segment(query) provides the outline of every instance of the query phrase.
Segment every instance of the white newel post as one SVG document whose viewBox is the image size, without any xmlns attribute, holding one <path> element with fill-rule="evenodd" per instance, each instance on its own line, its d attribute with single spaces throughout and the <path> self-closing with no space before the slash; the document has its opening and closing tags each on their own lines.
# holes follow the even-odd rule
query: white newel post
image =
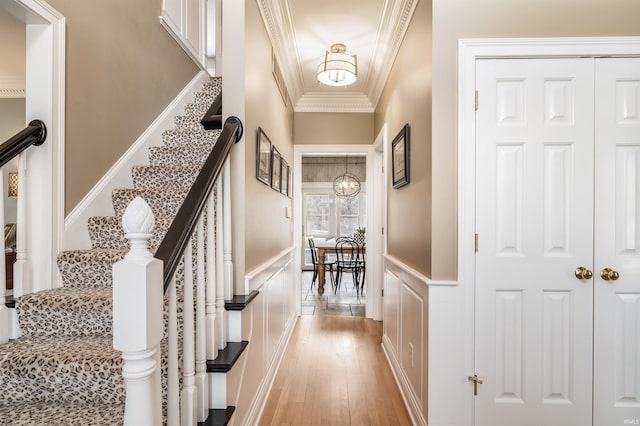
<svg viewBox="0 0 640 426">
<path fill-rule="evenodd" d="M 121 351 L 124 360 L 123 375 L 125 382 L 126 400 L 124 426 L 154 426 L 162 423 L 162 403 L 159 392 L 155 388 L 160 382 L 160 366 L 158 362 L 163 326 L 163 267 L 161 261 L 154 258 L 148 249 L 148 241 L 154 226 L 154 217 L 149 206 L 142 198 L 136 197 L 128 206 L 123 216 L 122 223 L 125 234 L 130 243 L 130 250 L 124 258 L 113 266 L 113 343 L 114 349 Z"/>
</svg>

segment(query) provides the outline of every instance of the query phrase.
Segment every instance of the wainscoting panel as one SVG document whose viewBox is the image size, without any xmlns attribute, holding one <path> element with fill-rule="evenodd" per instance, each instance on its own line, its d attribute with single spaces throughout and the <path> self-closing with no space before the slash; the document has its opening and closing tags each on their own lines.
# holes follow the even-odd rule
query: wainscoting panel
<svg viewBox="0 0 640 426">
<path fill-rule="evenodd" d="M 427 278 L 394 258 L 386 255 L 385 259 L 384 306 L 384 325 L 382 345 L 403 397 L 413 423 L 417 425 L 426 425 L 427 413 L 428 384 L 427 380 L 428 352 L 428 293 Z"/>
<path fill-rule="evenodd" d="M 250 342 L 240 361 L 241 372 L 235 389 L 229 389 L 230 399 L 229 404 L 237 407 L 230 424 L 241 425 L 258 424 L 260 416 L 297 318 L 295 310 L 294 271 L 293 265 L 294 249 L 290 248 L 253 271 L 246 275 L 246 288 L 259 291 L 258 295 L 242 313 L 242 339 Z"/>
</svg>

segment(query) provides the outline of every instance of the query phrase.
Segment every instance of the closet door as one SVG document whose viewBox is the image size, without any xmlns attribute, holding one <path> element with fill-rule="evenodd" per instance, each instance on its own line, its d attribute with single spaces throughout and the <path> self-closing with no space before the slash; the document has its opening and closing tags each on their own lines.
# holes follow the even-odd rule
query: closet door
<svg viewBox="0 0 640 426">
<path fill-rule="evenodd" d="M 479 237 L 476 262 L 476 374 L 483 383 L 477 386 L 476 426 L 591 425 L 592 419 L 593 280 L 585 271 L 576 273 L 578 267 L 593 271 L 594 136 L 593 131 L 594 94 L 594 59 L 533 59 L 477 60 L 476 80 L 479 104 L 476 119 L 476 229 Z"/>
<path fill-rule="evenodd" d="M 595 207 L 594 358 L 594 426 L 640 425 L 640 133 L 640 58 L 618 58 L 614 59 L 597 59 L 596 64 L 596 89 L 595 126 L 596 130 Z"/>
</svg>

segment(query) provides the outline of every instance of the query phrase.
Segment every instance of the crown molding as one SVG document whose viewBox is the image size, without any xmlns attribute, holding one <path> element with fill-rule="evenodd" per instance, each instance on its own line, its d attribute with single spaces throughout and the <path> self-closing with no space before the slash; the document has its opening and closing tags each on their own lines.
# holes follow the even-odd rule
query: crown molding
<svg viewBox="0 0 640 426">
<path fill-rule="evenodd" d="M 373 57 L 379 56 L 383 58 L 380 62 L 381 66 L 372 70 L 370 77 L 366 80 L 365 89 L 375 108 L 383 91 L 401 45 L 416 7 L 418 0 L 391 0 L 387 4 L 378 32 L 379 37 L 375 45 Z M 388 28 L 392 30 L 385 30 Z"/>
<path fill-rule="evenodd" d="M 365 94 L 359 93 L 349 93 L 338 95 L 315 92 L 311 92 L 302 96 L 298 101 L 294 109 L 295 112 L 349 112 L 370 113 L 374 112 L 374 108 L 369 99 Z"/>
<path fill-rule="evenodd" d="M 291 55 L 291 52 L 296 52 L 297 48 L 293 34 L 293 27 L 288 0 L 257 0 L 258 7 L 263 19 L 268 34 L 272 44 L 273 52 L 281 68 L 284 82 L 293 104 L 302 96 L 302 71 L 295 55 Z"/>
<path fill-rule="evenodd" d="M 0 79 L 0 98 L 22 98 L 26 97 L 25 86 L 26 88 L 25 79 Z"/>
</svg>

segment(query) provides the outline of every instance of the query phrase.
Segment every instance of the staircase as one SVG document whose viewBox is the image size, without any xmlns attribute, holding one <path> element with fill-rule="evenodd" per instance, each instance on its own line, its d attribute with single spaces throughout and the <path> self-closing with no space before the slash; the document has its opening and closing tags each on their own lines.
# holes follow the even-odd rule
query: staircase
<svg viewBox="0 0 640 426">
<path fill-rule="evenodd" d="M 148 165 L 135 166 L 132 171 L 133 188 L 115 190 L 112 195 L 115 216 L 90 218 L 88 225 L 91 242 L 91 249 L 60 252 L 57 259 L 63 287 L 22 296 L 15 304 L 23 336 L 0 346 L 0 425 L 101 425 L 122 424 L 125 397 L 122 373 L 122 354 L 113 349 L 112 322 L 112 266 L 128 252 L 128 243 L 122 230 L 121 217 L 129 202 L 139 195 L 148 203 L 156 219 L 153 235 L 149 241 L 151 252 L 155 252 L 202 165 L 220 134 L 220 130 L 204 130 L 199 122 L 221 89 L 221 79 L 213 79 L 204 85 L 185 109 L 184 115 L 175 117 L 174 129 L 163 132 L 163 146 L 150 148 Z M 218 423 L 210 416 L 208 424 L 225 424 L 233 408 L 211 413 L 224 418 Z M 210 361 L 212 370 L 219 372 L 214 361 Z"/>
</svg>

